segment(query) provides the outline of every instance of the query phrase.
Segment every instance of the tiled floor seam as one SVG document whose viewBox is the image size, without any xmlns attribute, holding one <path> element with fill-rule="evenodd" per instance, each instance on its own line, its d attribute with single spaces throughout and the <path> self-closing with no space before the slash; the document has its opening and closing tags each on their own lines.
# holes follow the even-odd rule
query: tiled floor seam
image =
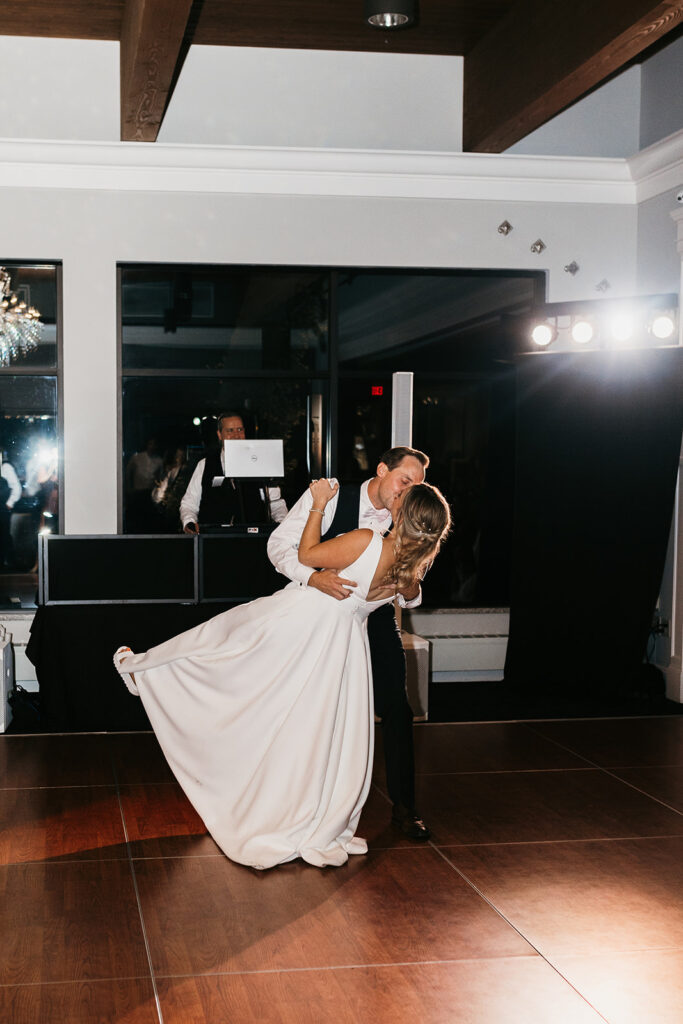
<svg viewBox="0 0 683 1024">
<path fill-rule="evenodd" d="M 607 1024 L 611 1023 L 598 1010 L 583 993 L 558 970 L 555 966 L 531 941 L 517 926 L 513 924 L 491 900 L 487 898 L 471 879 L 448 858 L 441 848 L 436 847 L 430 840 L 430 845 L 463 880 L 496 914 L 501 919 L 523 939 L 548 966 L 552 970 Z"/>
<path fill-rule="evenodd" d="M 112 757 L 111 762 L 116 784 L 116 789 L 125 841 L 129 866 L 138 910 L 142 934 L 149 970 L 149 975 L 152 985 L 157 1015 L 159 1024 L 164 1024 L 163 1014 L 155 976 L 150 946 L 145 923 L 130 842 L 121 797 L 116 769 Z"/>
<path fill-rule="evenodd" d="M 148 973 L 143 975 L 128 975 L 94 978 L 73 978 L 49 980 L 18 982 L 0 982 L 0 989 L 7 988 L 38 988 L 46 986 L 62 986 L 96 984 L 106 984 L 114 982 L 141 981 L 150 981 Z"/>
<path fill-rule="evenodd" d="M 672 806 L 664 801 L 646 792 L 633 784 L 626 781 L 615 774 L 615 769 L 600 765 L 566 745 L 556 740 L 545 736 L 533 728 L 530 730 L 545 739 L 548 739 L 557 746 L 566 751 L 580 758 L 593 768 L 600 771 L 651 800 L 663 806 L 677 814 L 683 816 L 683 812 L 677 808 Z M 680 767 L 675 765 L 669 765 L 649 766 L 640 765 L 636 766 L 622 766 L 622 771 L 624 767 L 642 768 L 649 767 Z"/>
<path fill-rule="evenodd" d="M 387 962 L 373 962 L 353 964 L 323 965 L 316 965 L 301 967 L 283 967 L 245 970 L 215 971 L 176 974 L 172 973 L 158 973 L 157 978 L 161 980 L 185 978 L 222 977 L 281 974 L 308 973 L 323 971 L 327 972 L 351 970 L 403 968 L 438 966 L 450 966 L 460 964 L 496 963 L 500 961 L 519 961 L 524 960 L 535 961 L 539 959 L 538 954 L 521 954 L 517 956 L 506 955 L 499 957 L 470 957 L 446 959 Z"/>
</svg>

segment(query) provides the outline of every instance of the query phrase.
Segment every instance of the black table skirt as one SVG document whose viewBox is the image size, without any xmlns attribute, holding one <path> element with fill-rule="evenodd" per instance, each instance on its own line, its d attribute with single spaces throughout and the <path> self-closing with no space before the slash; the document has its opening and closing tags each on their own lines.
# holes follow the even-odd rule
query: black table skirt
<svg viewBox="0 0 683 1024">
<path fill-rule="evenodd" d="M 190 605 L 168 604 L 47 606 L 38 608 L 32 627 L 26 655 L 35 667 L 40 690 L 42 727 L 48 731 L 117 731 L 150 729 L 150 725 L 140 699 L 129 693 L 113 665 L 113 654 L 118 647 L 125 645 L 140 653 L 232 607 L 228 603 Z"/>
</svg>

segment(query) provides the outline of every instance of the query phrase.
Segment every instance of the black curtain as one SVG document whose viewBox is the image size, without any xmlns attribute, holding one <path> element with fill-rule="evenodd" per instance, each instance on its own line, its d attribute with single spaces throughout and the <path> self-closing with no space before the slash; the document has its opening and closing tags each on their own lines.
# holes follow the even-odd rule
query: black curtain
<svg viewBox="0 0 683 1024">
<path fill-rule="evenodd" d="M 671 349 L 565 354 L 546 353 L 524 357 L 519 366 L 514 528 L 510 607 L 510 631 L 504 679 L 515 691 L 531 694 L 578 696 L 622 694 L 637 686 L 662 576 L 672 512 L 683 425 L 683 350 Z"/>
</svg>

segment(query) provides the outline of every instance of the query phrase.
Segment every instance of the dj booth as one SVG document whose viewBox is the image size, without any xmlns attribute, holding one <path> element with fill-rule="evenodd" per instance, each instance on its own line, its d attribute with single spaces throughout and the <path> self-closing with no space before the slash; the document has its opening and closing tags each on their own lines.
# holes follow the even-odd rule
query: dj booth
<svg viewBox="0 0 683 1024">
<path fill-rule="evenodd" d="M 129 693 L 112 665 L 113 652 L 121 645 L 142 652 L 237 604 L 267 595 L 287 584 L 287 579 L 275 571 L 267 556 L 266 545 L 272 526 L 241 526 L 201 535 L 47 536 L 40 537 L 38 607 L 26 653 L 35 667 L 41 695 L 41 713 L 45 728 L 60 731 L 132 730 L 150 728 L 140 700 Z"/>
</svg>

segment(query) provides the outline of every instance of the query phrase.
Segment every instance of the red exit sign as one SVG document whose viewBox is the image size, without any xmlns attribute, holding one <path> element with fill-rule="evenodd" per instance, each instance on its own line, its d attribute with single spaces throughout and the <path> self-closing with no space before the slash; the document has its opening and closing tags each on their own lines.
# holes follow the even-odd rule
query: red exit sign
<svg viewBox="0 0 683 1024">
<path fill-rule="evenodd" d="M 371 386 L 371 396 L 383 396 L 383 386 L 379 385 Z"/>
</svg>

